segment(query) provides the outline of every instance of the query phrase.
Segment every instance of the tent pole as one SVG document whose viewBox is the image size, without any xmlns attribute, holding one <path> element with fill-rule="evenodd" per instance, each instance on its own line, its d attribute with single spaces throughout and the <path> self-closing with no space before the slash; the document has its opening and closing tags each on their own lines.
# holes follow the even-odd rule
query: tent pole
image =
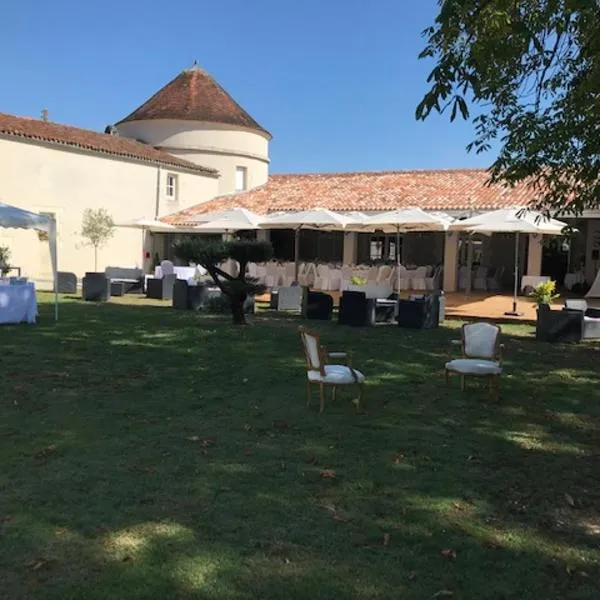
<svg viewBox="0 0 600 600">
<path fill-rule="evenodd" d="M 467 296 L 471 294 L 472 288 L 472 278 L 473 256 L 473 247 L 472 238 L 473 234 L 469 232 L 467 239 L 467 268 L 466 279 L 465 292 Z"/>
<path fill-rule="evenodd" d="M 523 313 L 518 312 L 517 307 L 517 298 L 519 279 L 519 240 L 520 238 L 518 230 L 515 234 L 515 254 L 514 275 L 513 302 L 512 311 L 505 312 L 505 316 L 522 316 Z"/>
<path fill-rule="evenodd" d="M 300 237 L 300 226 L 299 228 L 295 229 L 294 248 L 295 271 L 294 280 L 294 284 L 298 285 L 300 257 L 299 259 Z"/>
<path fill-rule="evenodd" d="M 397 288 L 398 300 L 400 297 L 401 285 L 400 268 L 401 264 L 400 259 L 399 249 L 400 235 L 400 227 L 401 226 L 397 225 L 396 238 L 396 249 L 395 253 L 396 255 L 397 277 Z"/>
</svg>

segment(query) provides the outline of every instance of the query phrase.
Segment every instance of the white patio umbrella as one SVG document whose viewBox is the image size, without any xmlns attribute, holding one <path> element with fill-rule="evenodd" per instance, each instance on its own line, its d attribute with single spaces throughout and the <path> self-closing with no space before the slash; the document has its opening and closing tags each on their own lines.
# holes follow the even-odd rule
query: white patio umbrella
<svg viewBox="0 0 600 600">
<path fill-rule="evenodd" d="M 373 215 L 365 219 L 359 226 L 362 229 L 373 231 L 374 230 L 380 230 L 387 233 L 396 233 L 396 248 L 397 280 L 398 294 L 400 291 L 400 256 L 399 252 L 400 240 L 400 233 L 412 231 L 447 231 L 451 222 L 451 217 L 442 213 L 429 213 L 419 208 L 405 208 Z"/>
<path fill-rule="evenodd" d="M 117 227 L 138 229 L 158 232 L 175 230 L 176 226 L 155 219 L 139 218 L 115 224 Z"/>
<path fill-rule="evenodd" d="M 477 233 L 487 234 L 498 233 L 515 233 L 515 241 L 514 285 L 513 296 L 513 310 L 504 313 L 509 316 L 518 316 L 522 315 L 517 310 L 517 298 L 519 278 L 519 241 L 521 233 L 547 235 L 561 235 L 567 223 L 550 218 L 538 212 L 523 207 L 518 208 L 503 209 L 486 212 L 452 224 L 450 229 L 458 231 L 466 231 L 472 234 Z M 472 268 L 469 263 L 467 269 Z"/>
<path fill-rule="evenodd" d="M 219 212 L 208 213 L 194 217 L 194 221 L 201 221 L 201 224 L 194 227 L 194 231 L 215 232 L 223 231 L 227 233 L 243 230 L 252 230 L 259 229 L 258 222 L 265 217 L 242 208 L 235 209 Z"/>
<path fill-rule="evenodd" d="M 263 218 L 259 223 L 260 228 L 267 229 L 294 229 L 295 282 L 298 283 L 299 265 L 300 261 L 299 256 L 299 242 L 301 229 L 319 229 L 331 231 L 350 230 L 360 222 L 356 218 L 321 208 L 315 208 L 303 211 L 273 214 Z"/>
</svg>

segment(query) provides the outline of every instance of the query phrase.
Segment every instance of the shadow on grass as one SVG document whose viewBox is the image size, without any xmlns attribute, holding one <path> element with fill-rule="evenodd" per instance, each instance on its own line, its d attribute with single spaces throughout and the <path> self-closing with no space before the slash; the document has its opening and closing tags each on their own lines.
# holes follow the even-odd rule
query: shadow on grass
<svg viewBox="0 0 600 600">
<path fill-rule="evenodd" d="M 317 323 L 329 348 L 352 347 L 356 366 L 368 375 L 367 414 L 357 415 L 344 393 L 320 415 L 304 406 L 303 363 L 294 317 L 257 316 L 248 328 L 232 328 L 227 317 L 211 317 L 159 307 L 63 302 L 59 324 L 50 322 L 51 308 L 43 305 L 40 326 L 1 329 L 5 391 L 1 406 L 0 507 L 0 576 L 11 598 L 193 598 L 427 598 L 447 589 L 457 598 L 590 598 L 598 596 L 599 485 L 596 474 L 599 420 L 595 346 L 547 346 L 529 339 L 530 327 L 506 328 L 506 367 L 500 404 L 490 403 L 485 386 L 473 381 L 465 394 L 443 385 L 442 368 L 457 332 L 455 326 L 432 331 L 408 331 L 393 327 L 353 329 L 330 323 Z"/>
</svg>

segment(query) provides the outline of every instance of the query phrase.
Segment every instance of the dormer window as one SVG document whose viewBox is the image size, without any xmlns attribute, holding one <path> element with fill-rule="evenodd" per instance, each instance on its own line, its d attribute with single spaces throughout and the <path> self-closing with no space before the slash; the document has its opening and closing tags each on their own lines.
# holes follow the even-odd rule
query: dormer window
<svg viewBox="0 0 600 600">
<path fill-rule="evenodd" d="M 247 167 L 236 166 L 235 181 L 235 191 L 238 192 L 246 191 L 247 187 Z"/>
<path fill-rule="evenodd" d="M 166 177 L 166 197 L 172 200 L 176 200 L 177 196 L 177 175 L 168 173 Z"/>
</svg>

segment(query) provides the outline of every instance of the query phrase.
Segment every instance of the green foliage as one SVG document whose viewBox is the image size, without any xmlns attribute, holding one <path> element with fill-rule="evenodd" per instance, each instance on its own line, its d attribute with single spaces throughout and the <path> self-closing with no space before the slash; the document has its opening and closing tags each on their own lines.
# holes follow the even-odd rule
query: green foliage
<svg viewBox="0 0 600 600">
<path fill-rule="evenodd" d="M 11 252 L 9 246 L 0 246 L 0 274 L 4 275 L 9 272 L 6 267 L 10 264 L 10 260 Z"/>
<path fill-rule="evenodd" d="M 246 275 L 246 268 L 249 262 L 264 262 L 270 259 L 273 253 L 271 244 L 267 242 L 249 240 L 211 241 L 204 240 L 197 236 L 190 236 L 174 244 L 175 255 L 183 261 L 196 263 L 206 269 L 216 285 L 220 288 L 226 297 L 235 323 L 243 324 L 245 321 L 243 309 L 243 305 L 248 295 L 252 295 L 263 292 L 265 287 Z M 238 276 L 233 276 L 225 272 L 220 265 L 229 258 L 238 262 Z"/>
<path fill-rule="evenodd" d="M 600 95 L 600 5 L 596 0 L 443 0 L 435 24 L 422 32 L 427 41 L 420 58 L 433 59 L 436 63 L 428 79 L 431 86 L 416 110 L 417 119 L 426 119 L 431 112 L 449 113 L 451 122 L 459 115 L 464 119 L 472 118 L 476 137 L 467 149 L 482 153 L 499 141 L 501 145 L 499 155 L 492 165 L 491 181 L 512 185 L 526 180 L 537 191 L 539 209 L 579 211 L 600 205 L 600 122 L 597 109 Z"/>
<path fill-rule="evenodd" d="M 364 277 L 360 276 L 352 276 L 350 280 L 351 284 L 354 285 L 365 285 L 367 280 Z"/>
<path fill-rule="evenodd" d="M 535 299 L 538 304 L 545 304 L 550 305 L 552 301 L 560 297 L 560 295 L 556 293 L 556 282 L 552 280 L 548 280 L 537 285 L 534 289 L 529 295 Z"/>
<path fill-rule="evenodd" d="M 114 234 L 114 223 L 112 218 L 106 209 L 102 208 L 95 210 L 89 208 L 84 210 L 82 225 L 81 236 L 85 238 L 88 244 L 96 248 L 102 248 Z"/>
<path fill-rule="evenodd" d="M 94 269 L 97 270 L 97 257 L 98 249 L 104 246 L 114 234 L 114 223 L 112 218 L 106 209 L 100 208 L 96 210 L 87 208 L 83 214 L 81 235 L 86 241 L 86 243 L 94 248 Z"/>
</svg>

